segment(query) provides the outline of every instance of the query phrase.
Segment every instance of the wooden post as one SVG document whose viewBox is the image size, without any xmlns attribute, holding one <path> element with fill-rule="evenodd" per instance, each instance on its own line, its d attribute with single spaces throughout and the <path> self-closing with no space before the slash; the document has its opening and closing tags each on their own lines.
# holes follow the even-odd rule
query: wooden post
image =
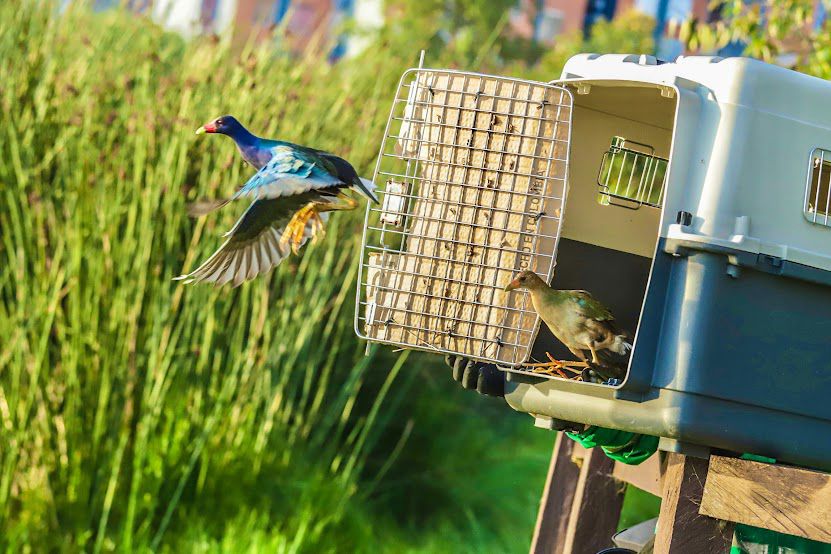
<svg viewBox="0 0 831 554">
<path fill-rule="evenodd" d="M 701 514 L 751 525 L 831 544 L 831 474 L 788 466 L 768 464 L 733 458 L 714 456 L 710 460 L 710 468 L 700 509 Z"/>
<path fill-rule="evenodd" d="M 616 530 L 623 501 L 624 487 L 612 477 L 614 462 L 599 449 L 584 450 L 560 433 L 557 439 L 541 504 L 531 549 L 531 554 L 576 554 L 593 553 L 611 545 L 611 538 Z"/>
<path fill-rule="evenodd" d="M 638 467 L 616 466 L 598 449 L 586 450 L 560 434 L 557 438 L 531 547 L 531 554 L 592 554 L 609 546 L 618 522 L 623 498 L 623 481 L 663 495 L 653 554 L 724 554 L 729 552 L 733 536 L 734 521 L 831 544 L 831 474 L 782 465 L 768 464 L 714 455 L 708 460 L 671 453 L 667 455 L 665 467 L 657 458 Z M 662 491 L 656 490 L 662 480 Z"/>
<path fill-rule="evenodd" d="M 602 450 L 598 447 L 586 451 L 580 473 L 567 529 L 564 553 L 573 554 L 594 553 L 612 545 L 612 536 L 616 532 L 625 493 L 625 486 L 613 478 L 614 461 L 606 456 Z"/>
<path fill-rule="evenodd" d="M 563 552 L 564 543 L 569 516 L 580 471 L 580 467 L 572 459 L 575 443 L 562 433 L 557 433 L 548 473 L 541 500 L 536 524 L 530 550 L 530 554 L 551 554 Z"/>
<path fill-rule="evenodd" d="M 675 453 L 669 453 L 664 480 L 664 487 L 654 554 L 721 554 L 729 552 L 732 541 L 734 524 L 698 514 L 708 471 L 708 460 L 690 457 Z"/>
<path fill-rule="evenodd" d="M 663 470 L 662 463 L 662 453 L 659 452 L 652 456 L 642 463 L 636 466 L 628 465 L 616 461 L 612 476 L 617 480 L 645 491 L 658 497 L 661 497 L 663 492 L 662 479 Z"/>
</svg>

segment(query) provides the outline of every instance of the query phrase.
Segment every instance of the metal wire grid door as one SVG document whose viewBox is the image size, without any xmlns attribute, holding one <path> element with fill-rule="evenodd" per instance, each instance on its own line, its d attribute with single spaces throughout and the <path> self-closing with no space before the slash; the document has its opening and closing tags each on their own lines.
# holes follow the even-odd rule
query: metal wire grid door
<svg viewBox="0 0 831 554">
<path fill-rule="evenodd" d="M 454 71 L 422 69 L 406 71 L 400 82 L 373 177 L 380 190 L 381 206 L 367 207 L 356 309 L 356 333 L 367 340 L 451 354 L 516 366 L 528 360 L 539 324 L 526 292 L 505 293 L 503 289 L 518 271 L 529 268 L 550 280 L 555 260 L 567 180 L 572 103 L 571 92 L 556 85 Z"/>
<path fill-rule="evenodd" d="M 804 215 L 810 222 L 821 225 L 831 226 L 831 151 L 815 147 L 811 155 L 811 164 L 807 182 L 804 209 Z"/>
</svg>

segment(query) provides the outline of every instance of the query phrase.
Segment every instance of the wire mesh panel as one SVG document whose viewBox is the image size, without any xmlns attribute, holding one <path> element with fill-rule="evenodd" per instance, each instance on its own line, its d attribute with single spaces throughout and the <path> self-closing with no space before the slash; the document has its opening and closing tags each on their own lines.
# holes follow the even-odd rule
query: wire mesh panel
<svg viewBox="0 0 831 554">
<path fill-rule="evenodd" d="M 518 271 L 529 268 L 550 279 L 553 268 L 566 189 L 572 100 L 569 90 L 555 85 L 461 72 L 422 69 L 409 71 L 402 77 L 382 144 L 374 178 L 380 189 L 381 205 L 368 207 L 364 236 L 355 329 L 363 338 L 403 346 L 455 354 L 511 365 L 526 362 L 539 325 L 526 292 L 506 293 L 503 289 Z"/>
<path fill-rule="evenodd" d="M 804 216 L 813 223 L 831 226 L 831 151 L 815 148 L 811 156 L 811 166 L 808 178 L 804 208 Z"/>
<path fill-rule="evenodd" d="M 597 181 L 600 192 L 600 202 L 635 209 L 643 205 L 660 208 L 662 204 L 668 160 L 657 156 L 652 146 L 617 136 L 612 138 L 609 150 L 603 155 Z"/>
</svg>

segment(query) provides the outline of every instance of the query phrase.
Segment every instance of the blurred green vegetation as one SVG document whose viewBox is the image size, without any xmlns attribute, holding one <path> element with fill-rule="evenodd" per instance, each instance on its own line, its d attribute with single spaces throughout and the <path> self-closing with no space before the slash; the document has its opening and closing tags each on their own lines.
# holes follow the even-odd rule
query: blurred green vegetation
<svg viewBox="0 0 831 554">
<path fill-rule="evenodd" d="M 428 64 L 553 79 L 568 55 L 582 49 L 647 50 L 649 23 L 642 15 L 598 27 L 589 43 L 569 36 L 548 52 L 525 50 L 500 35 L 505 13 L 476 2 L 453 4 L 452 35 L 436 25 L 435 14 L 449 4 L 411 2 L 400 9 L 421 11 L 412 19 L 391 19 L 374 46 L 357 58 L 329 65 L 322 53 L 288 55 L 267 42 L 238 49 L 225 40 L 207 37 L 187 42 L 143 17 L 114 11 L 95 14 L 77 2 L 61 13 L 51 4 L 32 0 L 10 0 L 0 4 L 0 101 L 5 116 L 0 131 L 0 545 L 9 551 L 512 552 L 526 550 L 554 438 L 503 404 L 457 388 L 439 358 L 372 347 L 367 357 L 352 328 L 361 212 L 333 217 L 326 238 L 265 277 L 236 289 L 180 286 L 170 279 L 211 253 L 244 205 L 195 222 L 185 216 L 185 203 L 201 196 L 218 197 L 237 186 L 248 174 L 228 140 L 193 136 L 194 127 L 223 113 L 234 113 L 256 132 L 338 152 L 368 175 L 400 73 L 415 62 L 419 48 L 430 46 Z"/>
<path fill-rule="evenodd" d="M 681 39 L 690 51 L 711 51 L 734 42 L 744 44 L 744 55 L 773 63 L 783 63 L 798 71 L 826 79 L 831 78 L 831 22 L 828 18 L 820 25 L 815 25 L 813 18 L 818 3 L 813 0 L 766 0 L 755 2 L 744 0 L 714 0 L 711 5 L 720 9 L 722 17 L 718 21 L 708 22 L 693 19 L 683 22 L 678 30 Z M 792 54 L 792 59 L 782 59 L 783 54 Z"/>
</svg>

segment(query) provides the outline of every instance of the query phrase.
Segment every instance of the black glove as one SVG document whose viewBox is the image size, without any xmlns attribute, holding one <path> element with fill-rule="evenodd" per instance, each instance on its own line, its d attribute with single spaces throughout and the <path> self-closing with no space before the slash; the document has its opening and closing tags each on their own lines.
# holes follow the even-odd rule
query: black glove
<svg viewBox="0 0 831 554">
<path fill-rule="evenodd" d="M 458 382 L 466 389 L 475 390 L 481 394 L 491 396 L 504 397 L 504 373 L 493 364 L 484 363 L 453 355 L 447 355 L 444 360 L 452 370 L 453 379 Z"/>
</svg>

